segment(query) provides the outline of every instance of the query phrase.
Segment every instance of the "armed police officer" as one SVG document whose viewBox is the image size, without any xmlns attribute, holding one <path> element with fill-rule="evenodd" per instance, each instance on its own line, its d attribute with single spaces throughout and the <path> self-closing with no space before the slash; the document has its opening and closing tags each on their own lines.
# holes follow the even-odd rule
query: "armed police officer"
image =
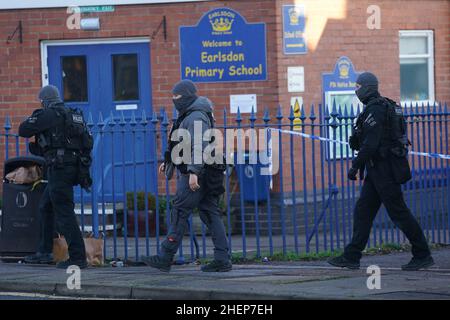
<svg viewBox="0 0 450 320">
<path fill-rule="evenodd" d="M 434 264 L 425 236 L 419 224 L 406 206 L 400 186 L 411 178 L 407 155 L 408 142 L 406 132 L 406 125 L 399 106 L 393 101 L 380 95 L 378 91 L 378 80 L 372 73 L 366 72 L 360 75 L 355 83 L 357 88 L 355 92 L 358 98 L 365 106 L 363 111 L 358 117 L 354 131 L 350 139 L 351 148 L 359 151 L 353 162 L 348 174 L 349 180 L 357 180 L 358 171 L 363 179 L 364 169 L 367 173 L 365 177 L 360 196 L 354 210 L 354 216 L 353 235 L 350 244 L 346 246 L 343 255 L 329 260 L 330 264 L 339 267 L 346 267 L 352 269 L 358 269 L 360 265 L 361 253 L 366 246 L 369 237 L 372 224 L 381 205 L 384 204 L 392 221 L 405 235 L 411 243 L 413 256 L 409 263 L 402 266 L 402 270 L 417 270 L 428 267 Z"/>
<path fill-rule="evenodd" d="M 29 118 L 22 122 L 19 128 L 19 135 L 28 138 L 35 136 L 36 141 L 29 144 L 30 153 L 43 156 L 46 160 L 48 184 L 45 189 L 39 205 L 41 221 L 41 236 L 37 254 L 26 257 L 25 262 L 32 263 L 52 263 L 52 249 L 55 229 L 65 237 L 68 245 L 69 260 L 57 263 L 58 268 L 66 268 L 73 264 L 83 268 L 87 267 L 85 248 L 81 232 L 74 211 L 73 186 L 79 184 L 84 188 L 88 189 L 92 183 L 88 171 L 90 163 L 90 151 L 92 147 L 92 138 L 87 129 L 82 115 L 66 107 L 61 99 L 57 88 L 50 85 L 42 88 L 39 93 L 42 108 L 35 110 Z"/>
<path fill-rule="evenodd" d="M 223 191 L 224 164 L 206 164 L 202 156 L 201 163 L 195 163 L 194 156 L 196 152 L 202 152 L 209 143 L 203 140 L 203 136 L 207 130 L 213 128 L 214 124 L 211 102 L 206 98 L 197 96 L 197 89 L 194 83 L 188 80 L 182 80 L 175 85 L 172 91 L 173 95 L 173 102 L 178 112 L 178 119 L 174 124 L 170 133 L 169 144 L 169 149 L 166 153 L 165 162 L 160 166 L 159 173 L 165 173 L 168 178 L 172 177 L 174 161 L 179 164 L 175 168 L 180 172 L 177 176 L 177 187 L 176 194 L 172 202 L 171 217 L 171 224 L 166 237 L 161 246 L 160 254 L 148 257 L 142 257 L 142 261 L 150 266 L 166 272 L 170 271 L 174 255 L 176 254 L 188 225 L 188 220 L 194 208 L 199 208 L 200 217 L 211 233 L 214 246 L 214 260 L 200 269 L 205 272 L 224 272 L 232 269 L 226 235 L 224 226 L 219 208 L 219 198 Z M 177 145 L 188 141 L 191 153 L 186 161 L 179 163 L 172 160 L 172 152 Z M 189 131 L 189 137 L 182 136 L 185 141 L 175 136 L 183 129 Z M 202 129 L 195 133 L 203 135 L 194 139 L 194 128 L 199 124 Z M 183 150 L 183 160 L 186 155 Z"/>
</svg>

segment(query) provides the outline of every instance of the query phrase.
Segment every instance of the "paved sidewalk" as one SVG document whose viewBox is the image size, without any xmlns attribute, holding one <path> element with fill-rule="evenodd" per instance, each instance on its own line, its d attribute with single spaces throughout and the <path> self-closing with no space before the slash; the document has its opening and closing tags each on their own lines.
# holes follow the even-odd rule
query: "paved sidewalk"
<svg viewBox="0 0 450 320">
<path fill-rule="evenodd" d="M 12 263 L 0 263 L 0 292 L 28 292 L 78 297 L 99 297 L 125 299 L 259 299 L 450 299 L 450 247 L 432 251 L 437 264 L 426 271 L 406 272 L 400 270 L 400 265 L 407 262 L 410 257 L 410 253 L 397 253 L 386 255 L 364 256 L 360 270 L 347 270 L 330 267 L 325 261 L 303 262 L 274 262 L 246 265 L 235 265 L 233 271 L 226 273 L 202 273 L 197 265 L 174 266 L 171 273 L 163 273 L 148 267 L 98 268 L 91 268 L 81 271 L 81 290 L 68 290 L 66 284 L 69 274 L 52 266 L 35 266 Z M 368 277 L 366 267 L 375 264 L 381 268 L 381 290 L 369 290 L 366 285 Z"/>
</svg>

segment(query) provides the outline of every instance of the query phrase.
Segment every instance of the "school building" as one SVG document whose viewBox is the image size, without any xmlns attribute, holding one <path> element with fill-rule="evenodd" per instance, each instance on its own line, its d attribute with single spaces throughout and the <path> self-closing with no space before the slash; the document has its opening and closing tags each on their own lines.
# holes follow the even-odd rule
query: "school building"
<svg viewBox="0 0 450 320">
<path fill-rule="evenodd" d="M 149 118 L 165 109 L 170 120 L 173 111 L 171 89 L 174 83 L 182 79 L 190 79 L 197 83 L 200 95 L 207 96 L 214 104 L 219 125 L 223 120 L 223 108 L 227 111 L 228 122 L 236 120 L 238 106 L 245 125 L 253 109 L 259 122 L 267 108 L 274 123 L 279 105 L 286 123 L 292 106 L 296 118 L 300 117 L 300 106 L 304 105 L 305 116 L 309 116 L 312 103 L 317 114 L 334 101 L 348 109 L 353 106 L 355 112 L 358 101 L 354 93 L 355 81 L 360 72 L 373 71 L 379 77 L 381 93 L 403 103 L 430 103 L 450 101 L 450 1 L 434 0 L 377 0 L 262 0 L 194 1 L 172 0 L 81 0 L 77 1 L 55 0 L 2 2 L 0 10 L 0 32 L 3 38 L 0 48 L 0 126 L 11 126 L 10 133 L 17 132 L 18 124 L 38 106 L 37 93 L 43 85 L 52 84 L 58 87 L 67 105 L 81 108 L 96 123 L 102 120 L 106 123 L 113 117 L 131 119 L 133 113 L 139 120 L 143 113 Z M 5 158 L 5 137 L 0 138 L 0 164 Z M 14 156 L 14 144 L 9 142 L 10 154 Z"/>
</svg>

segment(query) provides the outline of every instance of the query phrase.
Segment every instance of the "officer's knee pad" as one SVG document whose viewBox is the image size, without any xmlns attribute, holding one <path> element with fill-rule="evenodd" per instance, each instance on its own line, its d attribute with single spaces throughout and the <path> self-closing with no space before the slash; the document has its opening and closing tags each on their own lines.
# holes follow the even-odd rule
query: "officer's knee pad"
<svg viewBox="0 0 450 320">
<path fill-rule="evenodd" d="M 178 240 L 177 240 L 175 235 L 173 234 L 169 234 L 166 239 L 162 244 L 162 247 L 168 251 L 172 253 L 175 253 L 178 248 L 179 245 Z"/>
</svg>

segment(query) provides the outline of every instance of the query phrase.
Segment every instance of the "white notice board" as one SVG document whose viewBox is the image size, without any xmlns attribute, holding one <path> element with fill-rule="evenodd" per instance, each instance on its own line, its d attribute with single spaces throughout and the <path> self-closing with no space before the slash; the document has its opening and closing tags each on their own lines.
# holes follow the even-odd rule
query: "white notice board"
<svg viewBox="0 0 450 320">
<path fill-rule="evenodd" d="M 256 114 L 257 110 L 257 99 L 256 94 L 247 94 L 245 95 L 230 95 L 230 112 L 233 113 L 237 113 L 238 108 L 238 106 L 241 113 L 251 113 L 253 107 L 253 109 Z"/>
</svg>

